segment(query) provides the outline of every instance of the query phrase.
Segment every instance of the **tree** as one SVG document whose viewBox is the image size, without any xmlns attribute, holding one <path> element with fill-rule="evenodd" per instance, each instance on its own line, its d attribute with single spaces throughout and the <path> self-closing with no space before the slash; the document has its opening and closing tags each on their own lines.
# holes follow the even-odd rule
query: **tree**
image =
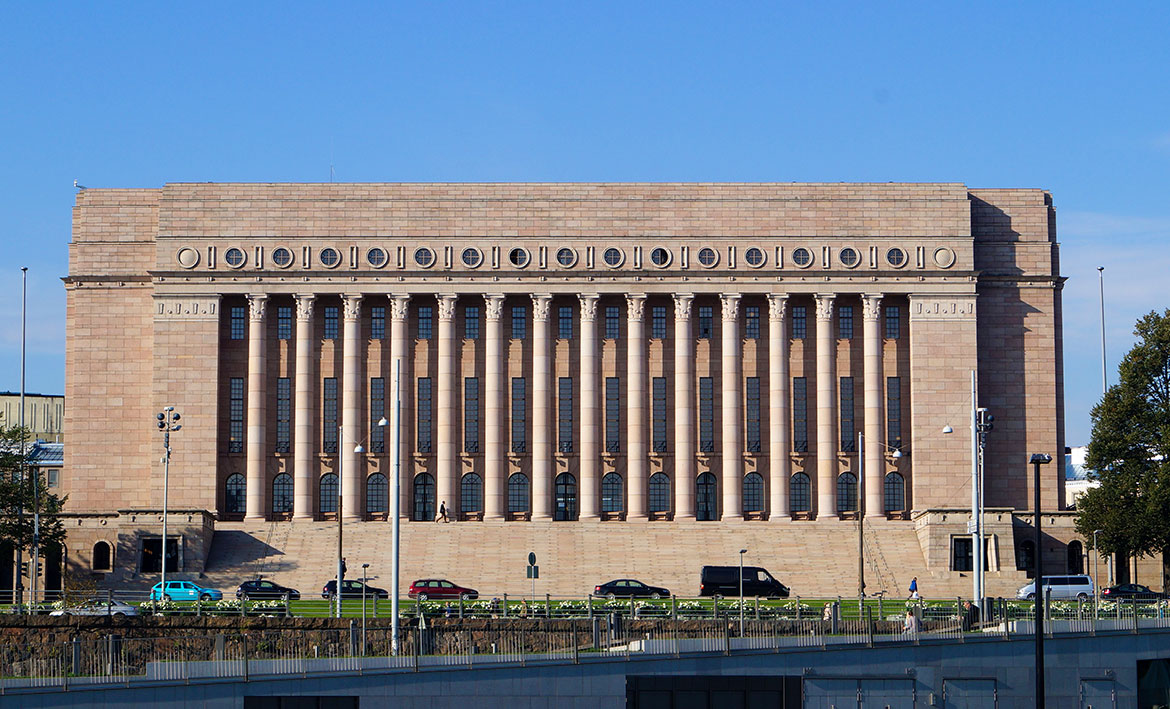
<svg viewBox="0 0 1170 709">
<path fill-rule="evenodd" d="M 65 499 L 49 491 L 44 475 L 40 471 L 35 472 L 37 499 L 33 495 L 33 470 L 29 465 L 28 457 L 31 449 L 28 431 L 18 426 L 6 427 L 0 426 L 0 540 L 13 544 L 14 548 L 32 549 L 34 541 L 34 510 L 39 511 L 39 541 L 42 552 L 48 545 L 65 543 L 65 528 L 60 516 Z"/>
<path fill-rule="evenodd" d="M 1100 484 L 1088 490 L 1078 501 L 1077 531 L 1092 543 L 1093 532 L 1099 529 L 1098 542 L 1101 551 L 1122 560 L 1131 554 L 1145 556 L 1170 551 L 1170 309 L 1160 314 L 1154 311 L 1139 320 L 1134 328 L 1138 341 L 1119 365 L 1119 384 L 1110 388 L 1091 413 L 1093 428 L 1085 463 Z"/>
</svg>

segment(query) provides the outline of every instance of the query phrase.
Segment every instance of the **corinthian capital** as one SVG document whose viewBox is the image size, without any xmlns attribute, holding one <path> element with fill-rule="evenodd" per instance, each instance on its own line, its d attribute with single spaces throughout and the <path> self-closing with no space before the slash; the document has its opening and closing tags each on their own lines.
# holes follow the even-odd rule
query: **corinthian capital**
<svg viewBox="0 0 1170 709">
<path fill-rule="evenodd" d="M 390 296 L 392 320 L 404 320 L 408 318 L 409 312 L 409 305 L 410 297 L 405 295 Z"/>
<path fill-rule="evenodd" d="M 882 294 L 866 294 L 862 296 L 863 310 L 863 318 L 866 320 L 875 320 L 879 318 L 882 298 Z"/>
<path fill-rule="evenodd" d="M 819 320 L 828 321 L 832 319 L 833 307 L 835 296 L 831 294 L 815 294 L 816 310 L 816 318 Z"/>
<path fill-rule="evenodd" d="M 498 320 L 502 318 L 503 306 L 505 297 L 502 295 L 485 295 L 486 311 L 486 318 L 489 320 Z"/>
<path fill-rule="evenodd" d="M 580 302 L 580 310 L 581 320 L 586 321 L 592 321 L 596 319 L 596 313 L 599 296 L 595 295 L 580 294 L 579 296 Z"/>
<path fill-rule="evenodd" d="M 265 315 L 266 305 L 268 297 L 266 294 L 250 294 L 247 296 L 249 307 L 250 318 L 254 320 L 262 319 Z"/>
<path fill-rule="evenodd" d="M 722 314 L 723 321 L 728 321 L 737 319 L 738 315 L 739 304 L 741 296 L 738 294 L 721 294 Z"/>
<path fill-rule="evenodd" d="M 770 319 L 778 321 L 784 320 L 786 313 L 787 294 L 779 294 L 774 293 L 768 294 L 769 312 Z"/>
<path fill-rule="evenodd" d="M 550 312 L 552 296 L 547 295 L 532 295 L 533 305 L 533 321 L 543 321 L 548 320 Z"/>
<path fill-rule="evenodd" d="M 678 320 L 688 320 L 691 316 L 691 309 L 693 301 L 693 294 L 675 294 L 674 297 L 675 318 Z"/>
<path fill-rule="evenodd" d="M 627 300 L 628 319 L 632 321 L 639 321 L 643 320 L 644 314 L 644 308 L 646 297 L 644 294 L 628 294 Z"/>
<path fill-rule="evenodd" d="M 295 296 L 297 319 L 307 321 L 312 319 L 315 299 L 315 295 L 311 294 L 298 294 Z"/>
<path fill-rule="evenodd" d="M 361 295 L 343 295 L 344 313 L 345 320 L 356 320 L 360 318 L 362 297 Z"/>
<path fill-rule="evenodd" d="M 457 299 L 456 295 L 442 295 L 438 298 L 439 320 L 450 320 L 454 319 Z"/>
</svg>

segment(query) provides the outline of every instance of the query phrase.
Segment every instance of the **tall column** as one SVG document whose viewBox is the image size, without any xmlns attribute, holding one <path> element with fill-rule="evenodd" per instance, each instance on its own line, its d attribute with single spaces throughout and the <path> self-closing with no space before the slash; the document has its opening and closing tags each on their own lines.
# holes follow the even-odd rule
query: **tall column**
<svg viewBox="0 0 1170 709">
<path fill-rule="evenodd" d="M 504 411 L 505 405 L 503 379 L 504 374 L 502 320 L 504 295 L 486 295 L 484 418 L 485 426 L 484 437 L 485 519 L 503 519 L 506 509 L 504 505 L 505 475 L 505 453 L 503 433 Z"/>
<path fill-rule="evenodd" d="M 390 406 L 401 406 L 398 435 L 399 451 L 390 451 L 391 457 L 397 455 L 399 494 L 399 518 L 411 518 L 412 489 L 409 463 L 413 446 L 407 422 L 411 417 L 407 414 L 412 408 L 414 400 L 412 394 L 410 356 L 411 350 L 408 335 L 409 295 L 390 296 L 391 312 L 391 360 L 390 364 L 391 390 Z"/>
<path fill-rule="evenodd" d="M 342 434 L 340 442 L 339 457 L 341 464 L 341 474 L 343 517 L 347 519 L 360 519 L 364 511 L 361 503 L 363 483 L 360 466 L 361 455 L 355 452 L 355 448 L 363 439 L 361 422 L 362 396 L 361 378 L 364 349 L 361 345 L 360 335 L 361 295 L 344 295 L 343 300 L 344 319 L 343 328 L 343 393 Z"/>
<path fill-rule="evenodd" d="M 834 397 L 836 389 L 835 375 L 836 343 L 832 320 L 834 296 L 830 294 L 816 294 L 816 346 L 817 428 L 817 517 L 825 519 L 836 513 L 835 495 L 836 483 L 836 460 L 838 445 L 836 438 L 837 424 Z"/>
<path fill-rule="evenodd" d="M 675 513 L 675 520 L 695 520 L 695 460 L 694 371 L 694 345 L 691 323 L 692 294 L 675 294 L 674 299 L 675 319 L 674 324 L 674 448 L 673 452 Z"/>
<path fill-rule="evenodd" d="M 456 362 L 455 313 L 457 296 L 441 294 L 438 298 L 438 347 L 436 443 L 437 495 L 440 502 L 445 502 L 447 508 L 456 520 L 459 511 L 457 455 L 455 434 L 457 418 L 455 403 L 456 377 Z"/>
<path fill-rule="evenodd" d="M 581 333 L 580 372 L 581 449 L 579 455 L 580 473 L 579 500 L 580 519 L 599 519 L 599 488 L 598 479 L 600 460 L 598 427 L 599 371 L 596 316 L 598 296 L 582 294 L 580 298 L 580 329 Z"/>
<path fill-rule="evenodd" d="M 645 294 L 628 294 L 627 299 L 628 312 L 627 337 L 627 409 L 626 416 L 628 444 L 626 458 L 628 499 L 627 519 L 647 519 L 647 492 L 648 448 L 646 432 L 646 379 L 647 363 L 646 340 L 644 330 L 644 309 L 646 298 Z"/>
<path fill-rule="evenodd" d="M 884 453 L 882 391 L 882 343 L 879 319 L 882 295 L 863 295 L 864 338 L 863 355 L 864 378 L 865 498 L 865 515 L 880 516 L 884 514 L 883 504 L 884 478 Z"/>
<path fill-rule="evenodd" d="M 266 416 L 266 366 L 265 317 L 267 296 L 262 294 L 247 295 L 249 307 L 248 384 L 246 450 L 246 519 L 263 519 L 266 514 L 266 482 L 265 478 Z"/>
<path fill-rule="evenodd" d="M 532 428 L 533 445 L 532 471 L 533 475 L 532 488 L 532 518 L 546 520 L 552 517 L 553 439 L 553 423 L 551 399 L 550 318 L 551 295 L 533 295 L 533 334 L 532 347 L 533 405 Z"/>
<path fill-rule="evenodd" d="M 721 333 L 722 353 L 721 371 L 722 407 L 721 465 L 722 469 L 722 510 L 721 519 L 726 520 L 742 516 L 742 479 L 743 456 L 742 423 L 743 401 L 741 394 L 741 346 L 738 323 L 739 294 L 722 294 L 722 329 Z"/>
<path fill-rule="evenodd" d="M 770 521 L 788 520 L 790 513 L 789 489 L 791 451 L 789 401 L 789 354 L 786 318 L 787 294 L 769 294 L 769 458 Z"/>
<path fill-rule="evenodd" d="M 315 486 L 313 457 L 314 443 L 314 365 L 313 313 L 315 296 L 311 294 L 296 295 L 295 392 L 294 423 L 294 519 L 313 519 L 313 499 Z"/>
</svg>

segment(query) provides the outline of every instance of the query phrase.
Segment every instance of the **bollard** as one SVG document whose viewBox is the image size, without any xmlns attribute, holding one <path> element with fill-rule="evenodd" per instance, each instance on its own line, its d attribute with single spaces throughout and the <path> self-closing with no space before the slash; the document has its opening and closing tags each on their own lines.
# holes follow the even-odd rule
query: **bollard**
<svg viewBox="0 0 1170 709">
<path fill-rule="evenodd" d="M 879 595 L 877 601 L 878 599 L 878 615 L 879 619 L 884 619 L 884 612 L 883 605 L 884 595 Z"/>
<path fill-rule="evenodd" d="M 464 617 L 464 600 L 463 595 L 465 594 L 460 593 L 458 601 L 459 601 L 458 610 L 458 617 L 461 621 Z"/>
<path fill-rule="evenodd" d="M 508 616 L 508 597 L 505 592 L 503 595 L 502 612 L 502 616 L 500 617 L 507 618 Z"/>
<path fill-rule="evenodd" d="M 672 594 L 671 599 L 671 620 L 678 620 L 677 611 L 677 597 Z"/>
<path fill-rule="evenodd" d="M 588 604 L 587 609 L 587 617 L 591 619 L 594 618 L 594 613 L 593 600 L 594 598 L 592 593 L 589 593 L 587 601 Z"/>
<path fill-rule="evenodd" d="M 801 600 L 799 594 L 796 598 L 796 620 L 799 622 L 801 619 Z"/>
<path fill-rule="evenodd" d="M 356 629 L 355 622 L 351 619 L 349 622 L 349 635 L 350 657 L 358 655 L 357 647 L 358 649 L 358 635 Z"/>
<path fill-rule="evenodd" d="M 551 598 L 550 594 L 546 593 L 545 615 L 546 619 L 552 617 L 550 616 L 551 608 Z"/>
<path fill-rule="evenodd" d="M 831 605 L 830 633 L 835 635 L 839 633 L 840 613 L 840 602 L 839 600 Z"/>
<path fill-rule="evenodd" d="M 72 674 L 76 676 L 81 675 L 81 644 L 79 636 L 71 639 L 72 663 Z"/>
<path fill-rule="evenodd" d="M 601 624 L 601 618 L 597 616 L 591 617 L 592 623 L 592 632 L 593 636 L 592 647 L 595 650 L 600 650 L 602 641 Z"/>
</svg>

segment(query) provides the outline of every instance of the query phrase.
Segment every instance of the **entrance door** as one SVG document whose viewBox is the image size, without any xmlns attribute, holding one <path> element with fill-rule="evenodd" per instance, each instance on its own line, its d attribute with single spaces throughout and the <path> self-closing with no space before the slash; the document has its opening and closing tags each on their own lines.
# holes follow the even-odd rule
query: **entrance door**
<svg viewBox="0 0 1170 709">
<path fill-rule="evenodd" d="M 1113 680 L 1103 679 L 1082 679 L 1080 683 L 1080 708 L 1085 709 L 1112 709 L 1116 708 L 1115 691 L 1115 684 Z"/>
</svg>

